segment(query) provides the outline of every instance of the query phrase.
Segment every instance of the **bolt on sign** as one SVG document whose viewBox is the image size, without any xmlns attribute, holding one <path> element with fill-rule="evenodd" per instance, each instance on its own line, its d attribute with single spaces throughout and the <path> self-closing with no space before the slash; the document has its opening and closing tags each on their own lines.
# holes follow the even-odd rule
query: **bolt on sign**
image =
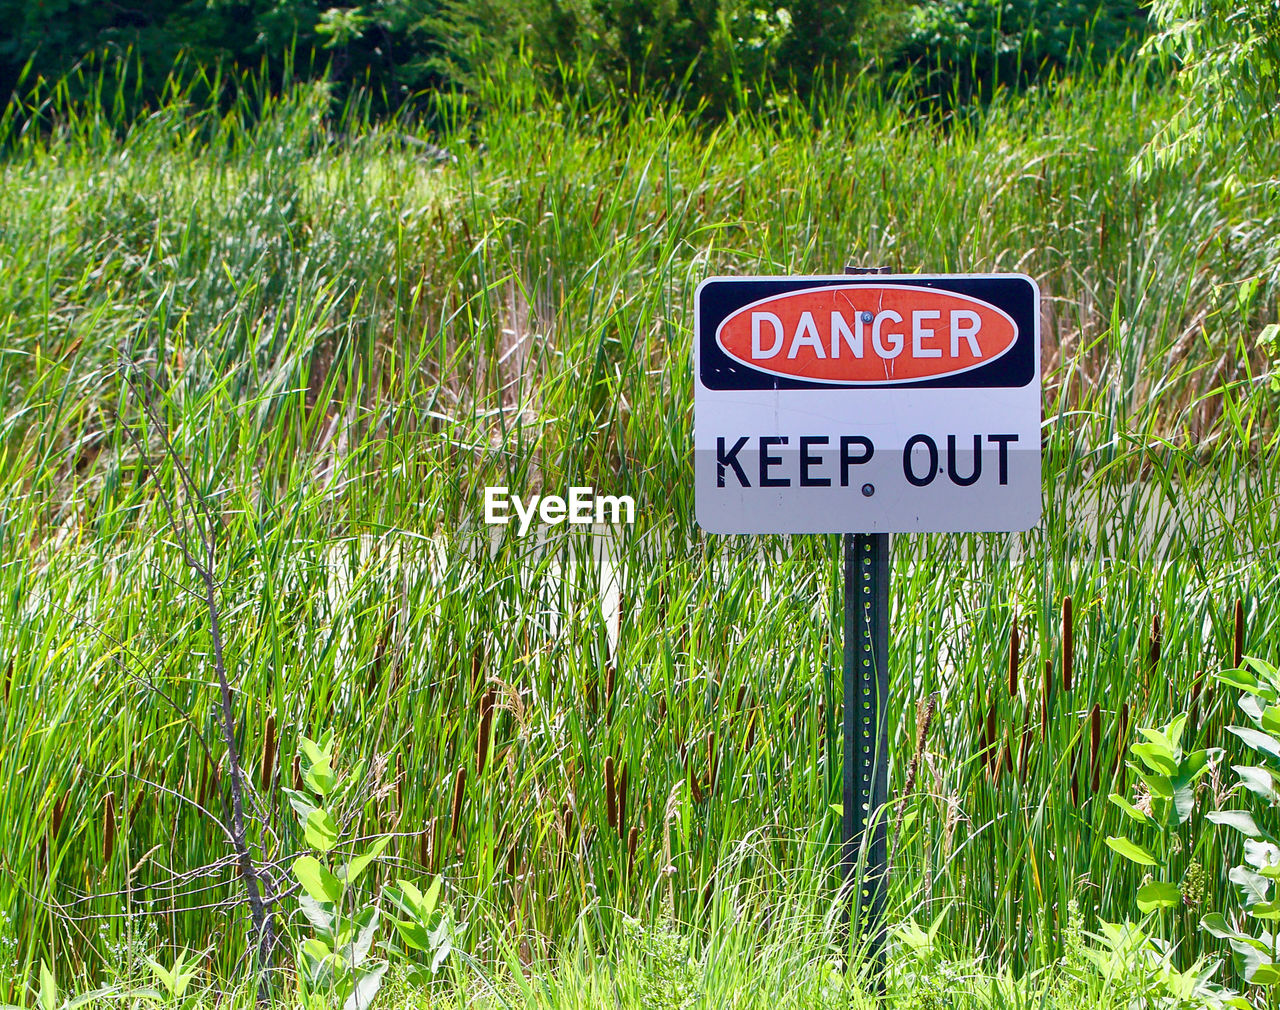
<svg viewBox="0 0 1280 1010">
<path fill-rule="evenodd" d="M 697 522 L 711 533 L 945 532 L 1019 530 L 1039 524 L 1041 508 L 1039 287 L 1026 275 L 866 275 L 852 276 L 714 277 L 701 282 L 695 295 L 695 473 Z"/>
</svg>

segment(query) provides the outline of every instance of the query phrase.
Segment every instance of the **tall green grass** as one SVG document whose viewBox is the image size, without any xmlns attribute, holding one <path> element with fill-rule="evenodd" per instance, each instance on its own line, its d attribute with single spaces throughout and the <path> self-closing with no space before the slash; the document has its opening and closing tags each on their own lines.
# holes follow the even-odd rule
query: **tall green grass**
<svg viewBox="0 0 1280 1010">
<path fill-rule="evenodd" d="M 1196 678 L 1232 663 L 1234 601 L 1244 605 L 1247 651 L 1273 658 L 1280 577 L 1276 397 L 1254 337 L 1276 308 L 1267 255 L 1279 214 L 1225 148 L 1135 182 L 1126 170 L 1170 102 L 1135 79 L 1115 74 L 992 105 L 972 122 L 929 126 L 870 90 L 828 95 L 814 107 L 708 125 L 661 105 L 587 105 L 494 80 L 483 114 L 436 138 L 457 160 L 427 158 L 409 123 L 370 123 L 356 105 L 334 114 L 322 86 L 246 96 L 226 112 L 189 107 L 182 88 L 127 129 L 49 92 L 35 121 L 10 110 L 0 138 L 0 586 L 0 904 L 18 925 L 22 966 L 43 955 L 93 972 L 140 916 L 172 943 L 213 948 L 213 967 L 230 973 L 243 953 L 247 916 L 221 914 L 236 893 L 229 866 L 193 883 L 174 876 L 226 855 L 218 830 L 174 794 L 213 804 L 226 783 L 198 733 L 217 739 L 206 613 L 193 595 L 156 489 L 178 481 L 124 376 L 123 361 L 145 369 L 165 392 L 158 405 L 176 450 L 219 515 L 221 599 L 246 766 L 256 769 L 255 838 L 277 859 L 297 841 L 278 790 L 290 784 L 296 736 L 334 728 L 342 762 L 368 758 L 378 777 L 359 830 L 397 832 L 389 872 L 442 872 L 464 913 L 471 950 L 497 956 L 500 938 L 554 958 L 589 918 L 608 933 L 623 912 L 705 925 L 739 880 L 764 882 L 758 896 L 836 892 L 840 757 L 836 542 L 829 538 L 704 538 L 693 525 L 690 455 L 692 289 L 709 273 L 835 272 L 851 261 L 909 271 L 1027 271 L 1044 291 L 1044 523 L 1029 534 L 894 538 L 890 795 L 903 787 L 921 698 L 940 697 L 915 790 L 892 812 L 895 916 L 941 921 L 948 942 L 1021 971 L 1059 957 L 1068 900 L 1111 920 L 1128 914 L 1141 876 L 1102 844 L 1121 822 L 1104 794 L 1125 784 L 1115 762 L 1136 729 L 1189 704 Z M 640 522 L 622 533 L 493 539 L 482 523 L 485 484 L 560 490 L 572 482 L 638 498 Z M 605 767 L 627 771 L 625 831 L 608 830 Z M 1200 692 L 1197 733 L 1223 747 L 1224 700 Z M 1227 842 L 1204 846 L 1214 901 L 1226 893 Z M 1061 608 L 1074 604 L 1072 685 L 1063 685 Z M 497 713 L 482 772 L 476 748 L 488 691 Z M 269 720 L 281 744 L 270 778 L 256 782 Z M 1022 641 L 1011 686 L 1008 650 L 1015 621 Z M 452 806 L 460 768 L 467 772 L 456 826 Z M 151 447 L 146 468 L 129 430 Z"/>
</svg>

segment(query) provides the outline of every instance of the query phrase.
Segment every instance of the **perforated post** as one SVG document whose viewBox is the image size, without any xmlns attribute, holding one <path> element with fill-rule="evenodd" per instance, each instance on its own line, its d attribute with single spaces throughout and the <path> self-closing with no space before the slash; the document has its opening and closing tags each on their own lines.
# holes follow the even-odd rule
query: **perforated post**
<svg viewBox="0 0 1280 1010">
<path fill-rule="evenodd" d="M 862 874 L 854 897 L 857 913 L 854 919 L 859 933 L 867 936 L 871 955 L 879 965 L 883 944 L 883 926 L 881 920 L 885 894 L 887 862 L 886 823 L 883 815 L 887 797 L 887 748 L 889 534 L 844 534 L 844 767 L 842 851 L 846 879 L 856 874 L 862 852 Z"/>
</svg>

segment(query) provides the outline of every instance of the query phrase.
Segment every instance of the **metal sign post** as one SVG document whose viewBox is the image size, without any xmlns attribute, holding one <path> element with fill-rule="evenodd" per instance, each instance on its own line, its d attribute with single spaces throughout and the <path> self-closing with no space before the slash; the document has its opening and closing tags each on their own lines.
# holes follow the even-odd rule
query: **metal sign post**
<svg viewBox="0 0 1280 1010">
<path fill-rule="evenodd" d="M 888 694 L 889 534 L 843 534 L 844 610 L 843 632 L 844 746 L 842 839 L 842 863 L 847 883 L 852 883 L 858 868 L 859 849 L 864 853 L 862 880 L 855 895 L 849 896 L 857 929 L 867 936 L 869 954 L 882 977 L 884 929 L 881 920 L 887 881 L 886 821 L 888 749 L 887 702 Z"/>
</svg>

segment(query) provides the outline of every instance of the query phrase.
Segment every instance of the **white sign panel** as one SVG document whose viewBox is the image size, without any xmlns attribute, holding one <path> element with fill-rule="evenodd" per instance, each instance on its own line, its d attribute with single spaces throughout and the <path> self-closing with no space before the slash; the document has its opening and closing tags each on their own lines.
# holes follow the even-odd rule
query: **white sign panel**
<svg viewBox="0 0 1280 1010">
<path fill-rule="evenodd" d="M 703 281 L 695 295 L 695 468 L 697 521 L 711 533 L 946 532 L 1023 530 L 1039 523 L 1041 508 L 1039 287 L 1026 275 L 867 275 L 813 277 L 716 277 Z"/>
</svg>

